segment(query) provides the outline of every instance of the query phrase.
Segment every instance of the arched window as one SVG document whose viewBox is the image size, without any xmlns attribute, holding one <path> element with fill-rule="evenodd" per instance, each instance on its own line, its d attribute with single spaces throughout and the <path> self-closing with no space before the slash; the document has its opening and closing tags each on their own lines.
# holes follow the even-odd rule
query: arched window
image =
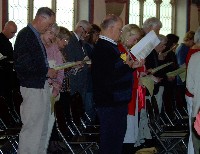
<svg viewBox="0 0 200 154">
<path fill-rule="evenodd" d="M 173 7 L 175 7 L 175 5 L 173 5 L 173 1 L 171 0 L 130 0 L 129 7 L 129 23 L 133 23 L 138 25 L 138 26 L 142 27 L 143 22 L 148 18 L 151 17 L 156 17 L 160 19 L 163 25 L 163 26 L 160 31 L 161 34 L 166 35 L 170 33 L 174 33 L 175 30 L 174 29 L 173 25 L 175 22 L 173 19 L 175 11 L 174 11 Z"/>
<path fill-rule="evenodd" d="M 12 20 L 16 23 L 18 27 L 18 31 L 17 33 L 30 22 L 31 22 L 35 15 L 39 7 L 50 7 L 56 14 L 56 22 L 57 22 L 59 26 L 63 26 L 71 30 L 73 29 L 74 21 L 74 4 L 75 0 L 8 0 L 8 12 L 9 12 L 8 16 L 8 20 Z M 16 36 L 10 40 L 13 44 L 14 44 L 16 37 Z"/>
</svg>

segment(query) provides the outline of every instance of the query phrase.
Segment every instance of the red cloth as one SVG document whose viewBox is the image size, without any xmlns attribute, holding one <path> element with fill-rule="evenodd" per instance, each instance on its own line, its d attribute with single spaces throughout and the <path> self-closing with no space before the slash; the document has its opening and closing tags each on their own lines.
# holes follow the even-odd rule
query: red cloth
<svg viewBox="0 0 200 154">
<path fill-rule="evenodd" d="M 143 66 L 144 67 L 137 68 L 133 73 L 134 80 L 133 84 L 132 97 L 128 105 L 128 114 L 131 115 L 135 115 L 136 104 L 137 94 L 137 90 L 138 92 L 138 112 L 140 112 L 143 107 L 144 109 L 145 105 L 145 100 L 146 88 L 138 85 L 139 82 L 140 72 L 145 72 L 145 67 Z M 118 49 L 123 53 L 127 53 L 126 49 L 124 48 L 122 44 L 119 43 L 118 45 Z M 132 54 L 132 58 L 135 60 L 136 59 Z"/>
<path fill-rule="evenodd" d="M 199 51 L 200 51 L 200 49 L 189 49 L 186 59 L 186 67 L 187 67 L 190 59 L 192 55 L 193 54 Z"/>
<path fill-rule="evenodd" d="M 199 51 L 200 51 L 200 49 L 190 49 L 188 52 L 186 59 L 186 63 L 185 61 L 186 65 L 186 69 L 188 66 L 188 64 L 190 59 L 193 54 Z M 193 97 L 194 95 L 189 92 L 187 88 L 186 89 L 185 95 L 187 95 L 189 97 Z"/>
</svg>

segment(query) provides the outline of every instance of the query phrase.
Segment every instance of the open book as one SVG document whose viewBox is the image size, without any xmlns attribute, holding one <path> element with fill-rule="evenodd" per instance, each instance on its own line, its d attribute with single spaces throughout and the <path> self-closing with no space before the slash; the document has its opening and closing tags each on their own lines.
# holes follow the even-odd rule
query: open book
<svg viewBox="0 0 200 154">
<path fill-rule="evenodd" d="M 142 38 L 137 44 L 132 47 L 130 52 L 139 60 L 141 59 L 145 59 L 151 52 L 160 42 L 160 41 L 154 31 L 153 30 L 151 31 Z"/>
</svg>

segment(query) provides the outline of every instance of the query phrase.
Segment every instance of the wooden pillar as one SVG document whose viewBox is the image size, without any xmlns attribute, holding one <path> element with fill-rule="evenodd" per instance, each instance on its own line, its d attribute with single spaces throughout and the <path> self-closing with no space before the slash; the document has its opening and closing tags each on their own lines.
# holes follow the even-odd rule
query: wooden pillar
<svg viewBox="0 0 200 154">
<path fill-rule="evenodd" d="M 159 20 L 160 18 L 160 5 L 162 2 L 162 0 L 154 0 L 154 1 L 156 4 L 156 16 Z"/>
<path fill-rule="evenodd" d="M 176 12 L 177 8 L 176 10 L 177 4 L 177 0 L 171 0 L 170 3 L 172 7 L 172 20 L 171 25 L 172 33 L 175 34 L 176 33 L 175 29 L 176 31 Z"/>
<path fill-rule="evenodd" d="M 147 0 L 138 0 L 139 2 L 139 9 L 140 7 L 139 14 L 139 27 L 142 27 L 143 23 L 143 18 L 144 6 L 144 2 Z"/>
</svg>

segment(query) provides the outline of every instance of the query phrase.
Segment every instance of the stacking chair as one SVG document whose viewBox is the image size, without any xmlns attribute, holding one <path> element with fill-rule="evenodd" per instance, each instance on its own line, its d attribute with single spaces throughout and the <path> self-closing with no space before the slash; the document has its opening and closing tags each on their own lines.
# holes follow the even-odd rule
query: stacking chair
<svg viewBox="0 0 200 154">
<path fill-rule="evenodd" d="M 18 135 L 21 129 L 21 126 L 18 124 L 10 113 L 10 111 L 5 101 L 4 97 L 0 96 L 0 153 L 11 154 L 12 152 L 12 154 L 16 153 L 18 144 Z"/>
<path fill-rule="evenodd" d="M 15 120 L 15 119 L 11 113 L 9 108 L 8 105 L 7 105 L 4 97 L 0 96 L 0 111 L 1 127 L 0 125 L 1 130 L 12 129 L 17 129 L 17 128 L 21 129 L 21 123 Z"/>
<path fill-rule="evenodd" d="M 10 137 L 5 140 L 3 144 L 0 144 L 0 154 L 16 154 L 17 153 L 18 141 L 18 137 L 16 136 L 12 136 L 14 137 Z M 0 141 L 1 143 L 1 139 Z"/>
<path fill-rule="evenodd" d="M 75 128 L 79 131 L 84 134 L 99 134 L 100 128 L 99 130 L 99 125 L 96 125 L 90 124 L 90 118 L 87 115 L 84 110 L 83 103 L 81 96 L 79 93 L 75 93 L 73 97 L 72 98 L 70 105 L 70 113 L 71 117 L 70 121 Z M 85 122 L 88 121 L 89 121 L 89 122 Z"/>
<path fill-rule="evenodd" d="M 22 95 L 21 94 L 19 90 L 13 90 L 12 92 L 12 96 L 13 110 L 15 111 L 13 111 L 16 116 L 16 120 L 17 118 L 19 122 L 21 122 L 20 111 L 20 106 L 23 101 Z"/>
<path fill-rule="evenodd" d="M 153 95 L 151 99 L 151 105 L 153 110 L 153 114 L 154 112 L 156 122 L 163 128 L 160 129 L 167 131 L 180 131 L 187 132 L 189 131 L 189 127 L 186 125 L 187 126 L 174 123 L 168 116 L 167 119 L 169 121 L 164 120 L 164 119 L 159 113 L 159 111 L 156 99 Z"/>
<path fill-rule="evenodd" d="M 182 153 L 182 154 L 186 153 L 186 152 L 187 147 L 184 141 L 188 137 L 188 133 L 187 132 L 169 131 L 165 131 L 161 129 L 161 127 L 157 121 L 154 113 L 153 108 L 149 100 L 147 100 L 146 103 L 146 107 L 148 119 L 148 125 L 151 131 L 153 137 L 159 142 L 160 146 L 159 153 L 178 153 L 176 154 Z"/>
<path fill-rule="evenodd" d="M 72 154 L 79 154 L 87 152 L 89 153 L 93 153 L 93 149 L 92 148 L 98 149 L 98 144 L 99 140 L 98 136 L 94 137 L 95 136 L 83 135 L 73 133 L 74 131 L 68 124 L 65 118 L 64 110 L 63 109 L 62 104 L 58 101 L 55 105 L 56 126 L 57 131 L 63 142 L 68 148 Z"/>
</svg>

